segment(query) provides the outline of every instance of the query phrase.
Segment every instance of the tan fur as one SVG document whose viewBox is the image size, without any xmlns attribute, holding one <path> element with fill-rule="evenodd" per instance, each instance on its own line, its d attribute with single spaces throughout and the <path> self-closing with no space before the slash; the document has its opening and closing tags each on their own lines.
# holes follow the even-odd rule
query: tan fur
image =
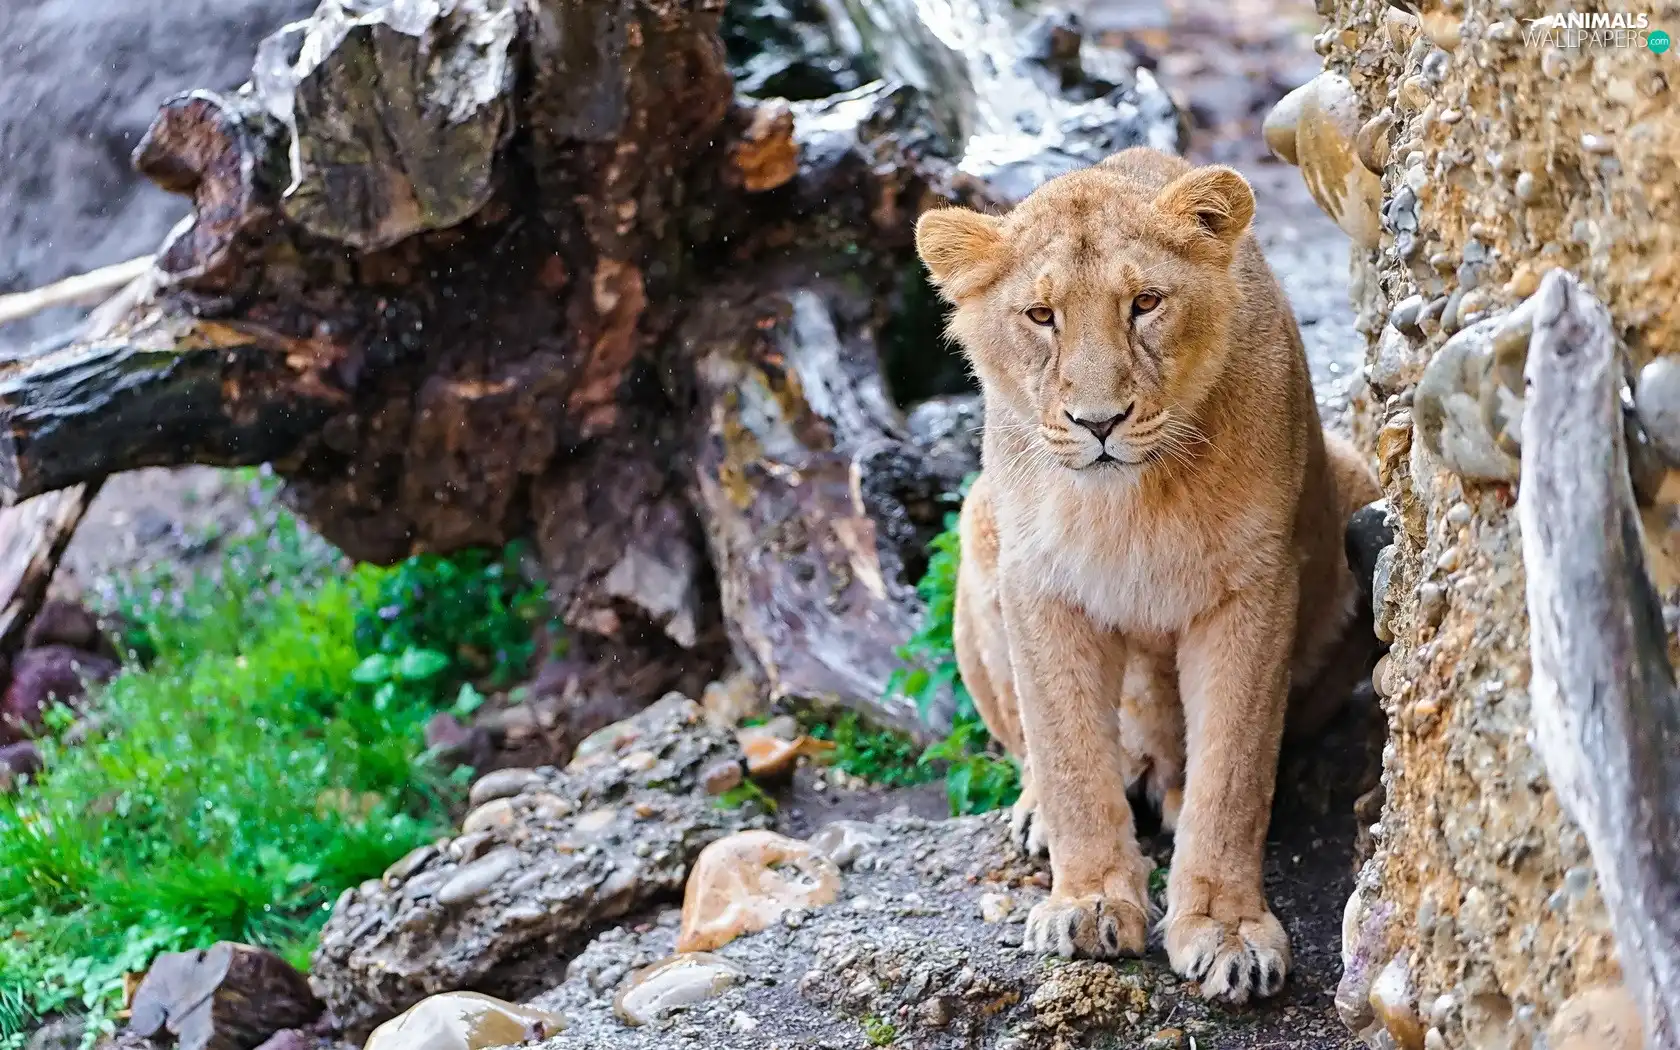
<svg viewBox="0 0 1680 1050">
<path fill-rule="evenodd" d="M 1126 788 L 1141 786 L 1177 833 L 1163 926 L 1170 962 L 1211 996 L 1237 1002 L 1278 991 L 1289 966 L 1288 940 L 1265 900 L 1260 871 L 1286 712 L 1312 729 L 1334 709 L 1303 688 L 1362 641 L 1348 630 L 1358 592 L 1342 550 L 1347 517 L 1379 493 L 1370 469 L 1349 445 L 1322 433 L 1296 320 L 1249 232 L 1253 192 L 1230 168 L 1200 168 L 1144 148 L 1051 181 L 1002 218 L 951 208 L 927 213 L 917 227 L 918 249 L 953 311 L 950 326 L 984 385 L 987 419 L 983 471 L 964 506 L 954 639 L 961 672 L 990 730 L 1024 764 L 1025 792 L 1015 817 L 1027 847 L 1048 841 L 1054 890 L 1028 917 L 1028 946 L 1069 955 L 1106 956 L 1143 951 L 1147 932 L 1149 868 L 1137 845 Z"/>
</svg>

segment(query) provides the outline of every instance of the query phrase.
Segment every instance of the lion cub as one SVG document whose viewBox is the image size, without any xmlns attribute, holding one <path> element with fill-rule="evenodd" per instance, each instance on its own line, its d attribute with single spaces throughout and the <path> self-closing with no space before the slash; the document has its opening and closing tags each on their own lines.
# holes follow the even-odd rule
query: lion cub
<svg viewBox="0 0 1680 1050">
<path fill-rule="evenodd" d="M 1343 532 L 1352 511 L 1378 496 L 1376 479 L 1351 446 L 1322 432 L 1297 323 L 1248 228 L 1256 202 L 1239 174 L 1136 148 L 1045 184 L 1003 218 L 952 207 L 925 213 L 917 228 L 918 251 L 954 312 L 949 323 L 985 389 L 984 468 L 964 505 L 955 637 L 961 672 L 991 732 L 1022 760 L 1026 783 L 1016 821 L 1029 840 L 1047 839 L 1054 890 L 1028 917 L 1027 946 L 1068 956 L 1110 957 L 1146 949 L 1149 867 L 1135 839 L 1127 787 L 1144 786 L 1177 834 L 1163 926 L 1170 963 L 1209 997 L 1237 1002 L 1278 992 L 1290 967 L 1289 942 L 1262 891 L 1263 851 L 1291 685 L 1309 684 L 1350 637 L 1358 588 L 1344 557 Z M 1296 709 L 1290 716 L 1320 722 L 1326 712 Z"/>
</svg>

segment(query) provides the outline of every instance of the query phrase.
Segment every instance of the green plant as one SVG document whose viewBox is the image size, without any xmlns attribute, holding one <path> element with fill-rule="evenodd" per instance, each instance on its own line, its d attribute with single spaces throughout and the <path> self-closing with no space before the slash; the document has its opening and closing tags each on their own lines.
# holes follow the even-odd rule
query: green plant
<svg viewBox="0 0 1680 1050">
<path fill-rule="evenodd" d="M 897 1037 L 897 1030 L 896 1026 L 875 1015 L 868 1015 L 863 1018 L 860 1023 L 866 1037 L 873 1046 L 885 1046 L 894 1042 Z"/>
<path fill-rule="evenodd" d="M 381 578 L 376 599 L 358 614 L 355 629 L 357 649 L 369 658 L 421 661 L 437 675 L 449 670 L 453 679 L 487 679 L 492 686 L 505 686 L 525 673 L 534 653 L 534 627 L 548 612 L 542 586 L 526 581 L 520 569 L 523 545 L 510 544 L 499 556 L 479 548 L 448 555 L 422 554 L 403 561 Z"/>
<path fill-rule="evenodd" d="M 975 720 L 957 724 L 949 736 L 929 747 L 922 757 L 921 762 L 942 761 L 946 763 L 947 798 L 953 815 L 976 814 L 1012 805 L 1020 795 L 1019 769 L 1011 759 L 986 750 L 990 738 L 982 722 Z"/>
<path fill-rule="evenodd" d="M 1019 773 L 1014 761 L 993 751 L 992 741 L 961 678 L 955 655 L 953 636 L 956 584 L 961 554 L 957 512 L 947 514 L 944 530 L 931 541 L 928 568 L 916 587 L 926 606 L 919 628 L 896 653 L 905 666 L 894 672 L 888 683 L 888 694 L 910 698 L 925 719 L 930 715 L 933 704 L 948 690 L 953 700 L 953 728 L 948 736 L 930 746 L 918 759 L 918 767 L 925 769 L 935 762 L 944 765 L 948 800 L 953 815 L 978 813 L 1012 804 L 1020 794 Z M 974 479 L 970 475 L 954 499 L 962 499 Z"/>
<path fill-rule="evenodd" d="M 154 954 L 230 939 L 268 946 L 303 966 L 337 895 L 449 829 L 449 807 L 464 795 L 464 777 L 432 763 L 424 749 L 423 726 L 441 705 L 467 715 L 484 699 L 465 679 L 469 671 L 514 674 L 530 658 L 530 611 L 541 606 L 541 591 L 507 573 L 513 556 L 414 559 L 394 569 L 354 567 L 284 513 L 263 532 L 254 527 L 228 541 L 216 566 L 194 573 L 159 569 L 116 582 L 103 591 L 106 607 L 124 612 L 131 660 L 87 705 L 101 728 L 75 749 L 44 739 L 47 772 L 0 801 L 0 962 L 0 1050 L 16 1050 L 29 1024 L 57 1012 L 87 1013 L 90 1041 L 109 1028 L 125 974 L 144 969 Z"/>
<path fill-rule="evenodd" d="M 865 725 L 856 713 L 848 712 L 830 725 L 819 723 L 809 727 L 810 736 L 831 742 L 836 746 L 828 762 L 849 774 L 877 784 L 903 786 L 928 782 L 938 774 L 921 759 L 921 750 L 910 737 L 889 729 L 877 729 Z"/>
<path fill-rule="evenodd" d="M 718 809 L 731 810 L 738 809 L 748 804 L 758 804 L 768 812 L 773 813 L 779 808 L 777 802 L 756 783 L 748 778 L 737 786 L 728 790 L 718 797 L 714 804 Z"/>
</svg>

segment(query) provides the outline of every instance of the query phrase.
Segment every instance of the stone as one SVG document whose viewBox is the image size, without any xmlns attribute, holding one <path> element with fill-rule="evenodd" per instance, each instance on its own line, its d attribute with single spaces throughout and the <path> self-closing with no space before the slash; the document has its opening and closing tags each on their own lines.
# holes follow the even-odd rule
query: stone
<svg viewBox="0 0 1680 1050">
<path fill-rule="evenodd" d="M 1190 1043 L 1187 1035 L 1182 1029 L 1174 1028 L 1161 1028 L 1149 1036 L 1141 1045 L 1140 1050 L 1188 1050 Z"/>
<path fill-rule="evenodd" d="M 519 851 L 509 846 L 493 851 L 464 866 L 437 891 L 436 900 L 445 905 L 456 905 L 473 901 L 489 892 L 520 866 L 522 858 Z"/>
<path fill-rule="evenodd" d="M 1645 1045 L 1643 1021 L 1637 1004 L 1623 985 L 1596 986 L 1576 993 L 1561 1005 L 1547 1031 L 1548 1050 L 1641 1050 Z"/>
<path fill-rule="evenodd" d="M 701 783 L 708 795 L 721 796 L 741 785 L 745 778 L 741 762 L 727 759 L 713 764 L 700 773 Z"/>
<path fill-rule="evenodd" d="M 1510 330 L 1520 330 L 1525 318 L 1506 313 L 1482 320 L 1449 339 L 1428 363 L 1416 388 L 1413 412 L 1417 430 L 1425 446 L 1451 470 L 1468 481 L 1515 481 L 1520 469 L 1519 457 L 1511 448 L 1520 439 L 1521 393 L 1508 387 L 1508 370 L 1501 368 L 1496 346 Z"/>
<path fill-rule="evenodd" d="M 364 1050 L 487 1050 L 494 1047 L 513 1046 L 544 1040 L 564 1030 L 566 1022 L 558 1015 L 524 1006 L 515 1005 L 481 993 L 458 991 L 432 995 L 375 1029 L 366 1042 Z"/>
<path fill-rule="evenodd" d="M 38 746 L 33 740 L 23 740 L 0 746 L 0 793 L 12 790 L 23 777 L 35 775 L 43 768 L 43 760 Z"/>
<path fill-rule="evenodd" d="M 838 820 L 825 825 L 809 837 L 808 843 L 811 848 L 831 861 L 842 870 L 849 868 L 861 858 L 882 844 L 882 837 L 874 825 L 865 822 L 852 820 Z"/>
<path fill-rule="evenodd" d="M 1296 135 L 1304 100 L 1314 89 L 1314 82 L 1310 81 L 1289 92 L 1271 109 L 1263 122 L 1262 133 L 1265 143 L 1275 156 L 1292 166 L 1298 163 Z"/>
<path fill-rule="evenodd" d="M 1362 1032 L 1374 1022 L 1375 1014 L 1370 999 L 1371 990 L 1386 962 L 1389 939 L 1388 923 L 1393 912 L 1392 905 L 1377 899 L 1371 888 L 1361 881 L 1350 896 L 1344 908 L 1342 924 L 1342 952 L 1343 974 L 1333 998 L 1337 1011 L 1349 1031 Z"/>
<path fill-rule="evenodd" d="M 1015 900 L 1008 894 L 990 892 L 982 894 L 979 900 L 979 910 L 982 920 L 988 923 L 1000 923 L 1006 921 L 1015 909 Z"/>
<path fill-rule="evenodd" d="M 1370 988 L 1369 1001 L 1375 1020 L 1380 1023 L 1401 1050 L 1423 1050 L 1424 1028 L 1422 1020 L 1419 1016 L 1409 968 L 1409 954 L 1402 952 L 1385 965 Z"/>
<path fill-rule="evenodd" d="M 1297 134 L 1297 162 L 1309 190 L 1320 207 L 1362 248 L 1375 249 L 1380 242 L 1381 228 L 1379 210 L 1382 194 L 1382 180 L 1359 162 L 1355 154 L 1355 140 L 1360 128 L 1357 98 L 1346 77 L 1327 71 L 1310 83 L 1301 104 Z"/>
<path fill-rule="evenodd" d="M 51 645 L 61 645 L 111 658 L 115 656 L 101 629 L 97 618 L 82 603 L 62 598 L 50 598 L 41 605 L 24 634 L 23 649 L 41 648 Z"/>
<path fill-rule="evenodd" d="M 1380 177 L 1386 171 L 1390 154 L 1389 133 L 1395 120 L 1392 110 L 1384 109 L 1361 126 L 1355 141 L 1356 154 L 1366 169 Z"/>
<path fill-rule="evenodd" d="M 1421 317 L 1425 303 L 1424 297 L 1414 293 L 1396 304 L 1390 315 L 1390 324 L 1400 331 L 1412 337 L 1421 336 L 1421 330 L 1418 323 Z"/>
<path fill-rule="evenodd" d="M 767 831 L 753 830 L 735 834 L 709 845 L 697 859 L 684 892 L 681 932 L 676 946 L 680 952 L 707 951 L 723 946 L 742 934 L 763 929 L 793 909 L 811 910 L 833 903 L 841 884 L 839 867 L 808 844 Z"/>
<path fill-rule="evenodd" d="M 755 778 L 775 778 L 790 775 L 800 757 L 822 757 L 834 751 L 833 743 L 802 735 L 790 740 L 781 738 L 765 728 L 741 729 L 736 736 L 745 755 L 748 775 Z"/>
<path fill-rule="evenodd" d="M 476 808 L 492 801 L 516 796 L 527 789 L 541 785 L 544 781 L 543 776 L 534 770 L 526 768 L 511 767 L 490 772 L 481 777 L 474 783 L 469 795 L 469 804 Z"/>
<path fill-rule="evenodd" d="M 324 1004 L 312 993 L 308 980 L 279 956 L 258 947 L 223 941 L 207 949 L 161 954 L 154 960 L 132 995 L 128 1031 L 146 1040 L 168 1031 L 177 1050 L 248 1050 L 279 1030 L 307 1025 L 319 1018 Z"/>
<path fill-rule="evenodd" d="M 738 672 L 723 679 L 708 684 L 703 691 L 701 702 L 707 717 L 719 728 L 734 729 L 747 719 L 761 714 L 765 706 L 764 690 L 754 677 L 744 672 Z"/>
<path fill-rule="evenodd" d="M 507 798 L 498 798 L 484 804 L 470 812 L 462 822 L 461 829 L 463 835 L 512 825 L 517 820 L 513 802 Z"/>
<path fill-rule="evenodd" d="M 1655 448 L 1671 467 L 1680 466 L 1680 361 L 1673 358 L 1658 358 L 1645 365 L 1639 373 L 1634 397 L 1636 414 L 1643 429 Z"/>
<path fill-rule="evenodd" d="M 743 980 L 747 975 L 739 966 L 719 956 L 704 952 L 689 952 L 676 955 L 633 973 L 614 998 L 613 1007 L 615 1014 L 627 1025 L 645 1025 L 661 1019 L 676 1011 L 709 999 Z"/>
<path fill-rule="evenodd" d="M 11 681 L 0 698 L 0 746 L 34 736 L 43 727 L 43 711 L 60 704 L 75 707 L 84 696 L 87 682 L 103 682 L 114 676 L 119 668 L 114 661 L 70 646 L 55 644 L 21 651 L 13 661 Z"/>
<path fill-rule="evenodd" d="M 313 960 L 311 982 L 353 1039 L 440 989 L 469 987 L 505 997 L 518 995 L 518 987 L 502 983 L 512 963 L 536 953 L 563 961 L 605 923 L 651 901 L 679 893 L 694 859 L 707 845 L 735 831 L 761 826 L 767 821 L 759 807 L 719 808 L 700 786 L 700 772 L 722 760 L 742 761 L 731 732 L 711 726 L 696 702 L 674 693 L 598 738 L 613 742 L 563 771 L 544 772 L 543 793 L 522 796 L 512 825 L 458 839 L 419 873 L 393 885 L 379 879 L 346 893 L 334 907 Z M 650 770 L 629 769 L 616 760 L 618 746 L 650 753 L 658 760 Z M 541 795 L 551 795 L 562 805 L 544 807 Z"/>
</svg>

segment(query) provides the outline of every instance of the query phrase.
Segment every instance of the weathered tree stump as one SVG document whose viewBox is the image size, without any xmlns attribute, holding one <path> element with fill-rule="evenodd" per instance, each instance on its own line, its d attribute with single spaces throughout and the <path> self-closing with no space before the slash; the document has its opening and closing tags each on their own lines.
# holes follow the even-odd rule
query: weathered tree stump
<svg viewBox="0 0 1680 1050">
<path fill-rule="evenodd" d="M 163 187 L 193 196 L 194 213 L 157 253 L 160 291 L 107 335 L 0 367 L 0 491 L 14 501 L 148 464 L 274 462 L 301 514 L 354 557 L 386 563 L 409 554 L 532 536 L 578 654 L 620 673 L 620 689 L 651 700 L 680 679 L 717 672 L 731 652 L 780 695 L 857 708 L 910 729 L 915 712 L 881 699 L 893 657 L 916 618 L 913 576 L 964 466 L 917 450 L 902 413 L 911 396 L 951 392 L 953 374 L 910 242 L 915 217 L 938 203 L 1003 204 L 1047 177 L 1131 144 L 1175 145 L 1181 130 L 1169 100 L 1150 78 L 1052 18 L 1024 32 L 1002 0 L 964 0 L 976 35 L 951 42 L 932 28 L 943 15 L 929 0 L 869 0 L 854 7 L 794 4 L 795 24 L 744 3 L 726 25 L 717 0 L 608 0 L 598 3 L 438 0 L 378 6 L 327 0 L 312 18 L 267 39 L 248 88 L 222 97 L 199 91 L 166 103 L 135 159 Z M 766 98 L 735 95 L 732 72 Z"/>
</svg>

